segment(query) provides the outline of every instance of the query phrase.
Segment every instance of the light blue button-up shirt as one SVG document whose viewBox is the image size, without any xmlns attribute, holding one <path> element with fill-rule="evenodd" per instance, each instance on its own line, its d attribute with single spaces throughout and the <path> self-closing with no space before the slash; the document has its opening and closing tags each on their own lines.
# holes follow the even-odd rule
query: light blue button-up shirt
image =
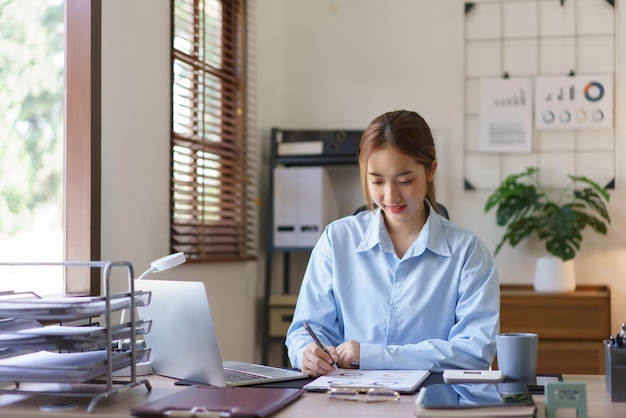
<svg viewBox="0 0 626 418">
<path fill-rule="evenodd" d="M 360 342 L 360 369 L 417 369 L 440 371 L 446 368 L 488 369 L 495 355 L 495 336 L 499 330 L 500 295 L 497 272 L 490 252 L 475 234 L 430 211 L 427 221 L 419 235 L 401 259 L 397 257 L 383 220 L 381 209 L 342 218 L 328 225 L 313 250 L 303 279 L 292 323 L 287 333 L 286 344 L 292 365 L 300 369 L 304 348 L 313 341 L 301 324 L 306 321 L 317 334 L 324 345 L 336 346 L 350 339 Z"/>
</svg>

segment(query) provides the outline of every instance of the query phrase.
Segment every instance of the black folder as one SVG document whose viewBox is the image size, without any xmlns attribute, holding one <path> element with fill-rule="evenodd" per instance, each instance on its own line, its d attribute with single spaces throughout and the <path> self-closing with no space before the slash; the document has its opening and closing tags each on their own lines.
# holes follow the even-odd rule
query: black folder
<svg viewBox="0 0 626 418">
<path fill-rule="evenodd" d="M 261 418 L 269 416 L 283 408 L 297 399 L 305 392 L 301 389 L 291 388 L 222 387 L 204 386 L 199 385 L 189 387 L 159 400 L 153 401 L 131 409 L 131 415 L 142 417 L 184 416 L 187 412 L 190 417 L 196 414 L 216 413 L 231 417 Z"/>
</svg>

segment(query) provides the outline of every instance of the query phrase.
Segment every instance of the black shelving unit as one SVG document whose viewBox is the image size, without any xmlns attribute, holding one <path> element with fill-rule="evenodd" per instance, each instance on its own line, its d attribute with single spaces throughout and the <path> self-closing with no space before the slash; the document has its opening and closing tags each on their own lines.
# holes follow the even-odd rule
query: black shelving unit
<svg viewBox="0 0 626 418">
<path fill-rule="evenodd" d="M 290 254 L 297 252 L 310 252 L 312 247 L 294 247 L 274 246 L 274 168 L 281 166 L 304 166 L 358 165 L 357 148 L 363 131 L 355 130 L 286 130 L 278 128 L 273 128 L 271 134 L 271 142 L 268 203 L 267 212 L 267 232 L 265 270 L 265 280 L 262 333 L 262 363 L 268 363 L 270 344 L 275 343 L 284 343 L 284 336 L 278 337 L 270 335 L 270 299 L 272 292 L 274 280 L 281 280 L 281 290 L 282 294 L 296 293 L 298 289 L 291 289 L 289 284 Z M 316 142 L 322 145 L 318 152 L 306 154 L 280 153 L 280 145 L 284 143 L 302 143 L 305 142 Z M 282 254 L 283 273 L 281 278 L 274 278 L 273 257 L 277 253 Z M 286 351 L 283 351 L 283 365 L 287 365 Z"/>
</svg>

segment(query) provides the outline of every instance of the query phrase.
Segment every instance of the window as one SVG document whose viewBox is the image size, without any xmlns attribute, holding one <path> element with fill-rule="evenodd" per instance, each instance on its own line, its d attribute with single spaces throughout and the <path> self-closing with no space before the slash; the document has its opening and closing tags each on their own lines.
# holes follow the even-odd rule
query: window
<svg viewBox="0 0 626 418">
<path fill-rule="evenodd" d="M 189 261 L 228 261 L 252 259 L 256 256 L 256 230 L 254 198 L 250 198 L 254 183 L 253 167 L 246 129 L 246 0 L 173 0 L 172 23 L 172 112 L 171 197 L 171 248 L 173 252 L 184 251 Z"/>
<path fill-rule="evenodd" d="M 50 244 L 39 238 L 29 238 L 29 247 L 20 250 L 20 258 L 3 249 L 0 259 L 7 261 L 78 261 L 99 260 L 100 222 L 100 190 L 99 186 L 100 148 L 100 0 L 42 0 L 23 2 L 0 0 L 0 19 L 9 19 L 0 26 L 0 43 L 4 43 L 0 55 L 8 57 L 10 65 L 2 65 L 0 72 L 0 89 L 5 82 L 20 94 L 11 97 L 22 114 L 12 122 L 0 124 L 10 130 L 6 133 L 0 128 L 0 149 L 6 146 L 14 150 L 26 144 L 31 148 L 26 154 L 33 164 L 19 164 L 15 170 L 3 158 L 14 162 L 19 159 L 0 153 L 2 172 L 0 208 L 14 209 L 27 200 L 14 199 L 8 202 L 12 194 L 5 187 L 13 188 L 17 179 L 34 197 L 34 205 L 21 205 L 29 209 L 21 212 L 31 224 L 40 224 L 56 211 L 58 218 L 54 222 L 56 240 Z M 12 277 L 10 281 L 4 280 L 11 288 L 1 290 L 33 290 L 41 294 L 72 292 L 100 294 L 99 271 L 87 272 L 69 269 L 64 277 L 62 269 L 23 268 L 18 266 L 3 270 L 3 277 Z M 37 280 L 27 283 L 16 275 L 30 270 L 30 277 Z M 44 207 L 56 209 L 42 214 L 36 203 L 44 201 Z M 10 250 L 16 249 L 19 240 L 12 236 L 9 241 Z M 36 253 L 38 245 L 52 251 L 48 254 Z M 11 71 L 23 65 L 17 72 L 17 81 L 11 81 Z M 24 30 L 22 24 L 34 20 L 35 26 Z M 21 174 L 24 167 L 32 167 L 31 176 Z M 15 116 L 15 111 L 1 111 L 2 116 Z M 5 105 L 11 93 L 4 89 L 3 95 Z M 6 222 L 11 217 L 4 212 L 1 219 Z M 50 151 L 42 158 L 41 150 Z"/>
<path fill-rule="evenodd" d="M 63 256 L 63 137 L 64 7 L 63 0 L 35 0 L 28 2 L 0 0 L 0 111 L 0 261 L 44 262 L 61 260 Z M 41 272 L 41 267 L 23 266 L 1 266 L 0 291 L 33 291 L 41 295 L 63 293 L 63 270 L 58 267 Z"/>
</svg>

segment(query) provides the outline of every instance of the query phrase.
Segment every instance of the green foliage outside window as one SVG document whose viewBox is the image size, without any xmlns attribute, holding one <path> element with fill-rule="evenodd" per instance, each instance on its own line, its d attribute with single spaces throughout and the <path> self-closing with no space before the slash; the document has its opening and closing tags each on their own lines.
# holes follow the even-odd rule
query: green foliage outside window
<svg viewBox="0 0 626 418">
<path fill-rule="evenodd" d="M 0 0 L 0 234 L 9 234 L 32 222 L 33 211 L 40 205 L 52 204 L 62 208 L 63 168 L 63 108 L 64 84 L 63 75 L 64 59 L 63 31 L 64 13 L 63 0 Z"/>
</svg>

